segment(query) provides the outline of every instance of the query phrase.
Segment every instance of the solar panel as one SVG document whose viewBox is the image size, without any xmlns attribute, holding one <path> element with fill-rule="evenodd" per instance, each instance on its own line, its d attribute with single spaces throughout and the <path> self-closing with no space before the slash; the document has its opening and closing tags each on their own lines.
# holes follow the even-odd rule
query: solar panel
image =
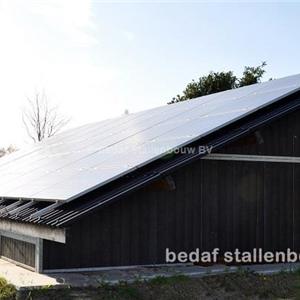
<svg viewBox="0 0 300 300">
<path fill-rule="evenodd" d="M 161 157 L 171 150 L 185 145 L 233 122 L 300 89 L 300 75 L 288 77 L 214 94 L 183 102 L 164 106 L 133 114 L 126 115 L 116 118 L 86 125 L 64 132 L 26 149 L 0 159 L 0 197 L 62 201 L 71 200 L 134 170 Z"/>
</svg>

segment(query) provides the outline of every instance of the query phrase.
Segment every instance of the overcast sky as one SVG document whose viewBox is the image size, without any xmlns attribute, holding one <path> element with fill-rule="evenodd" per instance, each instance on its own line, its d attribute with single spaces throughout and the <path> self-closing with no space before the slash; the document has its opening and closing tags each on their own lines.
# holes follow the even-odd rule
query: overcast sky
<svg viewBox="0 0 300 300">
<path fill-rule="evenodd" d="M 58 105 L 62 114 L 72 118 L 69 126 L 75 126 L 120 115 L 127 109 L 132 112 L 164 104 L 174 96 L 182 91 L 188 82 L 210 71 L 234 70 L 240 76 L 244 65 L 257 65 L 264 61 L 268 63 L 266 78 L 273 77 L 277 78 L 293 74 L 300 73 L 300 31 L 300 1 L 251 1 L 253 4 L 242 1 L 208 1 L 213 3 L 198 1 L 155 1 L 117 1 L 67 0 L 0 0 L 0 147 L 12 144 L 19 146 L 28 141 L 21 120 L 21 112 L 27 97 L 32 97 L 36 91 L 44 90 L 51 102 Z"/>
</svg>

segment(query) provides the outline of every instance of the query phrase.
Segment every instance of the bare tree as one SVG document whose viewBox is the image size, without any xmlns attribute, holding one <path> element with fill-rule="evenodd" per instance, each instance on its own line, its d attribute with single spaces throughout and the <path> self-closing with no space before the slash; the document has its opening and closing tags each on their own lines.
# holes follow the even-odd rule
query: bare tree
<svg viewBox="0 0 300 300">
<path fill-rule="evenodd" d="M 58 114 L 58 107 L 51 107 L 45 93 L 36 93 L 33 99 L 28 98 L 28 106 L 23 110 L 23 114 L 22 116 L 24 125 L 28 135 L 34 142 L 38 142 L 43 140 L 45 138 L 50 137 L 54 135 L 62 129 L 69 121 L 69 120 Z"/>
<path fill-rule="evenodd" d="M 14 152 L 18 150 L 17 149 L 14 145 L 10 145 L 9 147 L 5 148 L 0 148 L 0 158 L 3 156 Z"/>
</svg>

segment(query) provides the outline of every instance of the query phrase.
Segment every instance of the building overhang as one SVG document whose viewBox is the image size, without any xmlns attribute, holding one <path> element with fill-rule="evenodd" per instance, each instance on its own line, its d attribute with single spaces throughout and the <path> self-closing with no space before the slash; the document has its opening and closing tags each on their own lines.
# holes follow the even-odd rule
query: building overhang
<svg viewBox="0 0 300 300">
<path fill-rule="evenodd" d="M 42 239 L 62 243 L 66 243 L 66 229 L 62 228 L 54 228 L 46 226 L 40 225 L 36 225 L 28 223 L 22 223 L 4 219 L 0 219 L 0 231 L 8 232 L 12 234 Z"/>
</svg>

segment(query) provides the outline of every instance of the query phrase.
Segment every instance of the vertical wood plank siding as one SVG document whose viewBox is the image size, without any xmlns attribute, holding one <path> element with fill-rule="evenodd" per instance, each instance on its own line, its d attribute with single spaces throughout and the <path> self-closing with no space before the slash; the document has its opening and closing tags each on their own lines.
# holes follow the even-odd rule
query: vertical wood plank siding
<svg viewBox="0 0 300 300">
<path fill-rule="evenodd" d="M 298 110 L 260 129 L 256 134 L 254 133 L 236 141 L 219 150 L 220 153 L 239 154 L 282 156 L 291 156 L 300 157 L 300 114 Z M 259 138 L 256 137 L 258 133 Z"/>
<path fill-rule="evenodd" d="M 203 251 L 219 247 L 223 252 L 238 248 L 242 251 L 260 247 L 266 250 L 285 250 L 289 247 L 300 252 L 300 165 L 294 164 L 277 163 L 201 160 L 172 173 L 177 188 L 172 191 L 156 189 L 153 185 L 143 189 L 106 207 L 75 223 L 69 230 L 66 245 L 44 241 L 44 269 L 77 268 L 165 263 L 165 249 L 169 248 L 174 251 L 191 251 L 198 247 Z M 223 153 L 300 156 L 300 112 L 295 112 L 260 130 L 263 143 L 259 144 L 253 134 L 225 148 Z"/>
<path fill-rule="evenodd" d="M 0 252 L 2 257 L 3 256 L 10 259 L 25 265 L 35 268 L 35 245 L 27 242 L 18 240 L 3 236 L 1 236 L 1 247 Z"/>
</svg>

